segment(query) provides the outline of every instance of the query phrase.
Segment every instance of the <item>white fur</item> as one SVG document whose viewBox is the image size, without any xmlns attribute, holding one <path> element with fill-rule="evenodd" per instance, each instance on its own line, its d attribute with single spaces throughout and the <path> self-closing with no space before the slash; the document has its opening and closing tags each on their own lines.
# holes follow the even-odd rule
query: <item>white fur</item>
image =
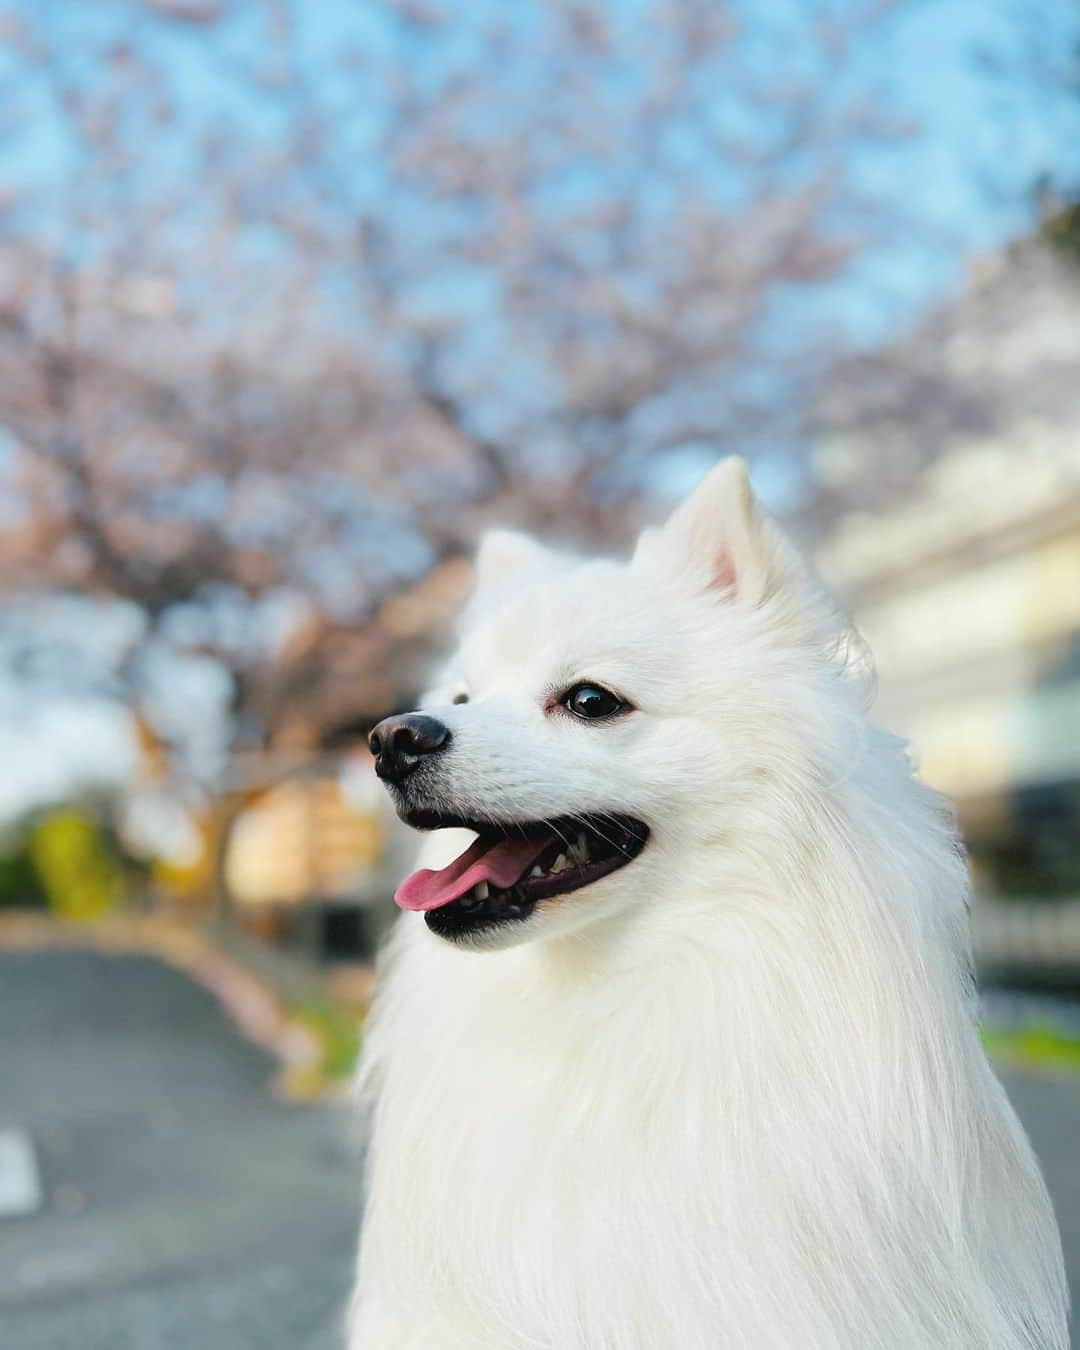
<svg viewBox="0 0 1080 1350">
<path fill-rule="evenodd" d="M 453 729 L 437 783 L 442 805 L 474 818 L 487 812 L 536 819 L 572 811 L 627 811 L 651 825 L 651 841 L 636 861 L 580 892 L 553 901 L 483 950 L 460 949 L 430 934 L 418 913 L 401 916 L 367 1033 L 362 1086 L 372 1104 L 373 1141 L 351 1350 L 1066 1350 L 1066 1298 L 1058 1232 L 1034 1156 L 980 1046 L 973 1019 L 965 869 L 942 803 L 913 779 L 903 748 L 864 717 L 865 667 L 846 659 L 848 636 L 775 527 L 754 508 L 740 464 L 725 462 L 627 565 L 561 559 L 503 534 L 465 621 L 461 649 L 429 708 Z M 610 685 L 639 710 L 607 725 L 584 725 L 550 707 L 551 695 L 582 677 Z M 460 685 L 471 702 L 449 704 Z"/>
</svg>

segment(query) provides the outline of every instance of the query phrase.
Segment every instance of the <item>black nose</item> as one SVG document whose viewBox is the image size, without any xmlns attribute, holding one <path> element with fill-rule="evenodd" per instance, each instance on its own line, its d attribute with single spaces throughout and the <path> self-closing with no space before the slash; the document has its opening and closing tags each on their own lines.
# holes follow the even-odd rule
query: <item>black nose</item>
<svg viewBox="0 0 1080 1350">
<path fill-rule="evenodd" d="M 419 764 L 423 756 L 429 755 L 445 747 L 451 736 L 450 730 L 434 717 L 414 713 L 389 717 L 379 722 L 370 734 L 369 744 L 375 759 L 375 771 L 380 778 L 395 783 L 403 781 Z"/>
</svg>

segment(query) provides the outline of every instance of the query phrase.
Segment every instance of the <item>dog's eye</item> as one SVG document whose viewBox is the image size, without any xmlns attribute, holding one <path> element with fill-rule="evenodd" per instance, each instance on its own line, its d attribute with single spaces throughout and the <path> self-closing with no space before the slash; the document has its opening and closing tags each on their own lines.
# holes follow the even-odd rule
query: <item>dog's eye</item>
<svg viewBox="0 0 1080 1350">
<path fill-rule="evenodd" d="M 616 694 L 600 686 L 586 683 L 582 683 L 569 690 L 562 700 L 564 706 L 574 715 L 587 720 L 597 720 L 610 717 L 623 710 L 626 705 Z"/>
<path fill-rule="evenodd" d="M 463 692 L 455 695 L 452 700 L 452 703 L 456 705 L 465 704 L 469 702 L 469 698 L 468 694 Z"/>
</svg>

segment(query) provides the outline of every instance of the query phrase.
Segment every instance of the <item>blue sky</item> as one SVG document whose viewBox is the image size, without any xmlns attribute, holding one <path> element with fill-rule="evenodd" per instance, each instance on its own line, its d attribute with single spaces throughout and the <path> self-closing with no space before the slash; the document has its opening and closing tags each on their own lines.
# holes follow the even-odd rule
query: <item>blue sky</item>
<svg viewBox="0 0 1080 1350">
<path fill-rule="evenodd" d="M 891 313 L 903 320 L 908 310 L 953 289 L 971 255 L 991 251 L 1032 227 L 1033 217 L 1032 186 L 1041 178 L 1074 185 L 1080 175 L 1080 88 L 1070 94 L 1047 80 L 1040 82 L 1040 52 L 1062 53 L 1080 32 L 1080 10 L 1065 0 L 1034 5 L 1020 0 L 928 0 L 900 18 L 888 39 L 868 59 L 890 102 L 911 115 L 918 133 L 895 153 L 870 157 L 864 169 L 868 183 L 899 211 L 914 210 L 917 218 L 935 229 L 939 243 L 889 249 L 865 267 L 852 290 L 852 302 L 864 309 L 873 330 Z"/>
</svg>

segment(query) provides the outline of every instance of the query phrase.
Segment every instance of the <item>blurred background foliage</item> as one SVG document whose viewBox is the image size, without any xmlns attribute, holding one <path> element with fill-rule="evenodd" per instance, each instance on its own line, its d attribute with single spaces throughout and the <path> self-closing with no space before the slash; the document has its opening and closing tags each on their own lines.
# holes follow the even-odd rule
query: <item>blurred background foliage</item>
<svg viewBox="0 0 1080 1350">
<path fill-rule="evenodd" d="M 32 827 L 26 840 L 26 857 L 39 881 L 47 904 L 62 918 L 81 920 L 102 917 L 119 903 L 123 893 L 121 865 L 116 847 L 89 818 L 73 810 L 50 812 Z"/>
<path fill-rule="evenodd" d="M 0 907 L 47 908 L 61 918 L 77 921 L 101 918 L 113 911 L 129 897 L 124 874 L 123 851 L 116 838 L 88 813 L 71 806 L 45 812 L 23 824 L 23 828 L 7 838 L 0 860 Z"/>
</svg>

